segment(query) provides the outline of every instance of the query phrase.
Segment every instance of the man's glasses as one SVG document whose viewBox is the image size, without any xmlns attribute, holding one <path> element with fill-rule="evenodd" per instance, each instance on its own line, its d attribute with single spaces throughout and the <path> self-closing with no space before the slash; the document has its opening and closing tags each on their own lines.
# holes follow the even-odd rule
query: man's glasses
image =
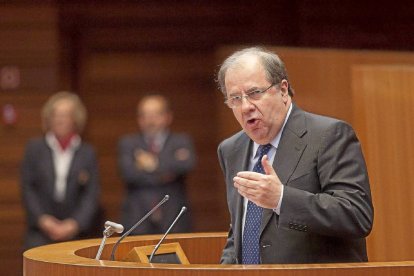
<svg viewBox="0 0 414 276">
<path fill-rule="evenodd" d="M 270 86 L 265 89 L 261 90 L 256 90 L 246 93 L 244 94 L 246 95 L 237 95 L 232 97 L 225 100 L 225 105 L 226 103 L 229 108 L 233 108 L 241 106 L 243 102 L 243 98 L 246 98 L 249 102 L 253 101 L 257 101 L 261 99 L 265 92 L 266 92 L 272 87 L 277 84 L 271 84 Z"/>
</svg>

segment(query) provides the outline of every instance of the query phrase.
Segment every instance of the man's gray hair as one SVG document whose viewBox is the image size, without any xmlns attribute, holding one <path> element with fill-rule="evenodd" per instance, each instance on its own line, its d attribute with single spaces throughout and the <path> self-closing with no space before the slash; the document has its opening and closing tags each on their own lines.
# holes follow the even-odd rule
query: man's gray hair
<svg viewBox="0 0 414 276">
<path fill-rule="evenodd" d="M 225 77 L 228 69 L 233 67 L 239 63 L 243 57 L 250 56 L 257 56 L 259 59 L 266 73 L 266 77 L 269 82 L 273 84 L 279 84 L 283 79 L 287 80 L 289 84 L 288 89 L 288 94 L 293 98 L 294 92 L 289 82 L 288 77 L 287 71 L 283 62 L 278 55 L 261 47 L 250 47 L 237 51 L 227 58 L 222 64 L 219 70 L 217 77 L 217 81 L 220 89 L 225 98 L 226 96 Z"/>
</svg>

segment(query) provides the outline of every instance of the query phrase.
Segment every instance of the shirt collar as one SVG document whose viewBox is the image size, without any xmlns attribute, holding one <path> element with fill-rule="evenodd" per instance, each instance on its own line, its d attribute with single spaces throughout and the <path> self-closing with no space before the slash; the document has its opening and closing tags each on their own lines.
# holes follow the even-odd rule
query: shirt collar
<svg viewBox="0 0 414 276">
<path fill-rule="evenodd" d="M 272 141 L 270 141 L 270 143 L 273 147 L 277 149 L 281 138 L 282 133 L 289 117 L 291 113 L 292 107 L 292 103 L 291 103 L 287 113 L 286 117 L 282 126 L 282 127 L 278 133 Z M 253 153 L 256 153 L 257 156 L 257 151 L 259 147 L 261 145 L 255 142 L 254 141 L 253 148 Z"/>
<path fill-rule="evenodd" d="M 51 148 L 55 151 L 57 150 L 60 152 L 62 152 L 62 150 L 56 137 L 52 132 L 47 132 L 45 137 L 46 141 L 50 148 Z M 74 151 L 80 146 L 81 142 L 81 138 L 79 135 L 75 135 L 71 140 L 70 144 L 67 148 L 66 150 L 70 151 Z"/>
<path fill-rule="evenodd" d="M 163 143 L 166 139 L 169 133 L 169 131 L 168 130 L 164 130 L 158 133 L 154 136 L 151 137 L 151 136 L 144 134 L 144 138 L 147 143 L 152 140 L 156 142 L 157 143 Z"/>
</svg>

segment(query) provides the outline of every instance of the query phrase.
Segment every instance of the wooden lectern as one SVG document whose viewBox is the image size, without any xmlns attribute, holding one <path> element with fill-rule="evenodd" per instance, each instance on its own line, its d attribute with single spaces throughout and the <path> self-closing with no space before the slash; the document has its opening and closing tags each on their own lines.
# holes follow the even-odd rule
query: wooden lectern
<svg viewBox="0 0 414 276">
<path fill-rule="evenodd" d="M 354 263 L 328 264 L 273 265 L 218 265 L 222 249 L 225 243 L 227 233 L 198 233 L 196 234 L 172 234 L 166 239 L 166 243 L 176 242 L 180 244 L 188 259 L 191 264 L 150 264 L 119 261 L 125 258 L 134 247 L 156 244 L 162 236 L 158 235 L 151 235 L 128 237 L 120 244 L 116 256 L 116 261 L 109 261 L 110 252 L 117 238 L 110 238 L 102 254 L 102 260 L 98 261 L 94 259 L 100 243 L 99 239 L 85 240 L 61 243 L 43 246 L 26 251 L 23 256 L 24 260 L 23 268 L 25 276 L 40 275 L 63 275 L 67 276 L 72 275 L 80 276 L 85 275 L 118 275 L 122 276 L 137 275 L 157 276 L 168 275 L 182 276 L 191 275 L 210 275 L 214 276 L 237 275 L 265 276 L 269 275 L 292 276 L 350 276 L 373 276 L 414 275 L 414 261 L 398 262 Z"/>
</svg>

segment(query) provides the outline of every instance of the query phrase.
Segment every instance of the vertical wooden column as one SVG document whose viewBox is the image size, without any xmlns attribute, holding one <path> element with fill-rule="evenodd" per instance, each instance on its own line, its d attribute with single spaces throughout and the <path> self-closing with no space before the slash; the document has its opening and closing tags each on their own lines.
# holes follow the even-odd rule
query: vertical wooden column
<svg viewBox="0 0 414 276">
<path fill-rule="evenodd" d="M 375 211 L 374 228 L 368 239 L 368 248 L 370 261 L 377 261 L 414 260 L 414 240 L 413 236 L 414 220 L 414 131 L 414 66 L 361 66 L 352 67 L 352 85 L 353 97 L 354 125 L 361 141 L 369 171 Z"/>
<path fill-rule="evenodd" d="M 0 108 L 1 112 L 0 123 L 0 223 L 2 227 L 0 238 L 0 275 L 22 275 L 22 260 L 24 224 L 24 212 L 21 201 L 20 184 L 20 166 L 26 142 L 30 138 L 41 134 L 40 111 L 43 104 L 49 95 L 56 92 L 58 88 L 59 47 L 58 34 L 58 11 L 52 1 L 45 1 L 31 4 L 27 1 L 3 1 L 0 5 Z M 8 124 L 4 119 L 4 109 L 7 105 L 15 110 L 16 118 L 13 124 Z"/>
</svg>

